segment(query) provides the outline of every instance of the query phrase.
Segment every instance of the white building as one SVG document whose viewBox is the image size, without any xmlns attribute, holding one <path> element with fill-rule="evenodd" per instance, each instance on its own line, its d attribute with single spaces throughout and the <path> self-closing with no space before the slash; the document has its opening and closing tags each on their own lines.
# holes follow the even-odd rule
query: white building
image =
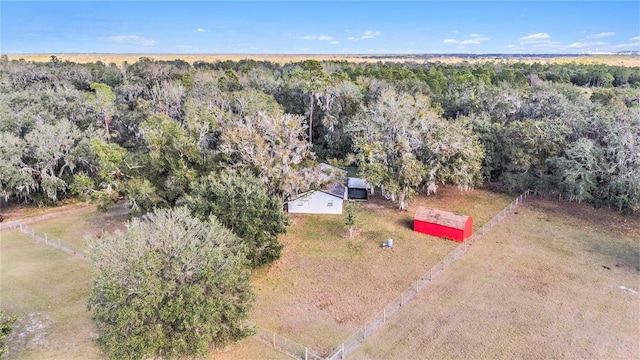
<svg viewBox="0 0 640 360">
<path fill-rule="evenodd" d="M 288 202 L 288 212 L 291 213 L 327 214 L 342 214 L 346 188 L 343 186 L 336 184 L 328 190 L 314 190 L 301 194 L 295 199 Z"/>
<path fill-rule="evenodd" d="M 346 171 L 334 167 L 327 164 L 320 164 L 313 173 L 318 183 L 322 184 L 322 188 L 318 190 L 313 190 L 300 194 L 292 200 L 287 203 L 287 209 L 289 213 L 331 214 L 342 214 L 343 210 L 343 202 L 347 200 L 367 200 L 367 191 L 371 187 L 363 179 L 347 177 Z"/>
</svg>

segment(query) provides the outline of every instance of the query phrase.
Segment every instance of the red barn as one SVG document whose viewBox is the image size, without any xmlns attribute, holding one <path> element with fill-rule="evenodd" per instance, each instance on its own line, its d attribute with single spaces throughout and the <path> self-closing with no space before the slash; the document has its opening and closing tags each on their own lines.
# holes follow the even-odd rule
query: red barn
<svg viewBox="0 0 640 360">
<path fill-rule="evenodd" d="M 473 223 L 472 218 L 468 216 L 456 214 L 440 210 L 423 207 L 419 207 L 416 212 L 414 219 L 414 231 L 434 236 L 448 238 L 461 243 L 471 236 Z"/>
</svg>

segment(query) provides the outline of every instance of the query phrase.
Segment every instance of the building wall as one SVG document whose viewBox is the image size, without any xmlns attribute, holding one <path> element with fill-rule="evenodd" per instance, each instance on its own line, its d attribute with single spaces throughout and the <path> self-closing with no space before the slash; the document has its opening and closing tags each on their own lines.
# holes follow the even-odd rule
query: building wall
<svg viewBox="0 0 640 360">
<path fill-rule="evenodd" d="M 354 200 L 368 200 L 368 192 L 366 189 L 350 188 L 348 190 L 348 199 Z"/>
<path fill-rule="evenodd" d="M 414 220 L 414 231 L 434 236 L 439 237 L 447 238 L 455 241 L 460 242 L 464 241 L 464 230 L 460 229 L 457 229 L 437 224 L 422 221 L 418 220 Z"/>
<path fill-rule="evenodd" d="M 293 213 L 329 214 L 342 214 L 343 203 L 343 199 L 328 194 L 321 191 L 313 191 L 295 200 L 288 202 L 288 212 Z"/>
<path fill-rule="evenodd" d="M 465 228 L 463 234 L 463 241 L 467 239 L 472 236 L 473 230 L 473 221 L 471 216 L 469 216 L 465 224 Z"/>
</svg>

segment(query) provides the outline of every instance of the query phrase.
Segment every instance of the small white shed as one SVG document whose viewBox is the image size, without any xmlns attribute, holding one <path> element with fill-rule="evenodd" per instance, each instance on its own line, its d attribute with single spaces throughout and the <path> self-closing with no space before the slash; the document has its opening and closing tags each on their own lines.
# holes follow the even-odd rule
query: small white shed
<svg viewBox="0 0 640 360">
<path fill-rule="evenodd" d="M 287 203 L 289 213 L 329 214 L 342 214 L 343 208 L 343 203 L 345 196 L 345 187 L 337 185 L 328 190 L 317 190 L 311 191 L 301 194 L 296 198 Z"/>
<path fill-rule="evenodd" d="M 309 183 L 314 185 L 311 187 L 319 187 L 319 190 L 313 190 L 302 193 L 287 203 L 287 212 L 292 213 L 329 214 L 342 214 L 343 210 L 343 202 L 348 199 L 347 184 L 347 173 L 343 170 L 323 163 L 318 165 L 310 171 L 310 179 Z"/>
</svg>

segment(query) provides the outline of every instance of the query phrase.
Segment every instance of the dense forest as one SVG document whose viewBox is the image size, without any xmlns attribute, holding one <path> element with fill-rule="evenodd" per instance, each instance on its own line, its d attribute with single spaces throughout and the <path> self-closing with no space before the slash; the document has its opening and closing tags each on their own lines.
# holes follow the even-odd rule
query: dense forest
<svg viewBox="0 0 640 360">
<path fill-rule="evenodd" d="M 201 206 L 219 184 L 229 184 L 261 195 L 265 206 L 274 206 L 265 197 L 277 198 L 280 204 L 296 194 L 317 186 L 312 169 L 319 162 L 358 167 L 358 173 L 403 208 L 415 192 L 435 193 L 439 184 L 453 184 L 463 189 L 484 186 L 501 191 L 522 191 L 526 189 L 572 201 L 586 201 L 597 207 L 608 206 L 629 214 L 640 211 L 640 67 L 596 65 L 487 62 L 482 64 L 406 63 L 357 63 L 309 60 L 284 64 L 251 60 L 214 62 L 156 61 L 147 57 L 122 65 L 100 63 L 78 64 L 51 57 L 51 61 L 39 63 L 3 58 L 0 62 L 0 192 L 5 202 L 52 203 L 68 197 L 89 198 L 105 208 L 123 198 L 137 214 L 156 207 Z"/>
</svg>

